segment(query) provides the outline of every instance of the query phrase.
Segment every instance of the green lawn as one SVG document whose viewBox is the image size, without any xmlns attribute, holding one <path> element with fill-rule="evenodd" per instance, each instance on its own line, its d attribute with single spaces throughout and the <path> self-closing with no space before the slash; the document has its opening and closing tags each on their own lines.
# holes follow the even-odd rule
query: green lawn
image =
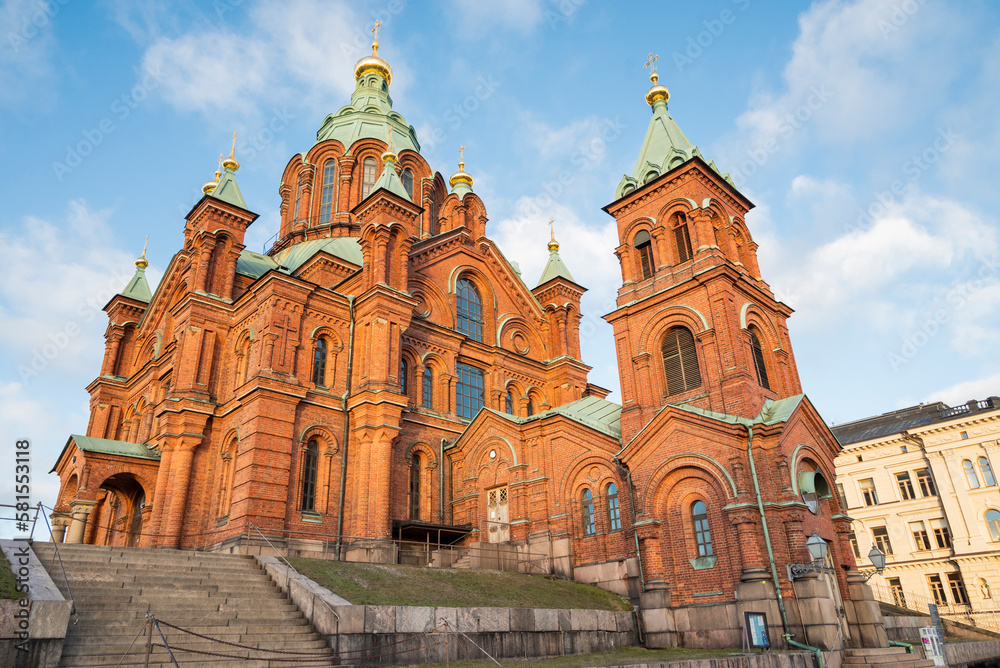
<svg viewBox="0 0 1000 668">
<path fill-rule="evenodd" d="M 295 558 L 289 560 L 298 571 L 356 605 L 432 606 L 449 607 L 490 607 L 625 610 L 632 610 L 632 605 L 627 600 L 600 588 L 551 577 L 503 572 L 421 568 L 393 565 L 358 563 Z"/>
<path fill-rule="evenodd" d="M 23 592 L 16 591 L 17 583 L 9 562 L 1 551 L 0 554 L 0 599 L 19 599 L 24 596 Z"/>
<path fill-rule="evenodd" d="M 506 668 L 578 668 L 596 666 L 610 666 L 648 663 L 653 664 L 661 662 L 730 657 L 741 654 L 739 649 L 706 650 L 673 648 L 650 650 L 639 647 L 624 647 L 617 650 L 599 653 L 572 655 L 546 659 L 528 659 L 524 660 L 506 659 L 502 661 Z M 452 668 L 496 668 L 496 664 L 485 658 L 480 661 L 466 661 L 449 663 Z M 440 666 L 443 664 L 414 664 L 425 667 Z"/>
</svg>

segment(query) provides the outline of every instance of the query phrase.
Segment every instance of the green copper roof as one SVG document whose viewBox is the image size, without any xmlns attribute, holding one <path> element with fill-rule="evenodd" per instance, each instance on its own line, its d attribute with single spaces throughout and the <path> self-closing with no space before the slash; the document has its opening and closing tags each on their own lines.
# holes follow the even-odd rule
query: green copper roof
<svg viewBox="0 0 1000 668">
<path fill-rule="evenodd" d="M 572 282 L 576 283 L 570 272 L 562 260 L 558 252 L 558 247 L 550 249 L 550 256 L 542 275 L 536 287 L 544 284 L 556 278 L 563 278 Z"/>
<path fill-rule="evenodd" d="M 652 115 L 632 176 L 625 175 L 617 188 L 616 199 L 623 196 L 663 174 L 681 165 L 695 156 L 703 157 L 699 149 L 691 144 L 668 111 L 667 102 L 661 99 L 654 102 L 652 108 Z M 728 174 L 722 174 L 713 162 L 705 161 L 731 185 L 732 181 Z"/>
<path fill-rule="evenodd" d="M 392 109 L 392 101 L 388 91 L 388 84 L 383 76 L 376 72 L 368 71 L 357 81 L 356 89 L 351 98 L 351 103 L 333 114 L 327 116 L 317 133 L 317 143 L 331 139 L 339 140 L 348 150 L 358 139 L 373 138 L 389 143 L 389 125 L 394 129 L 394 148 L 397 153 L 407 149 L 419 152 L 420 148 L 414 128 L 406 122 L 402 115 Z"/>
<path fill-rule="evenodd" d="M 766 399 L 759 415 L 753 418 L 744 418 L 727 414 L 715 412 L 682 404 L 670 404 L 675 408 L 732 424 L 755 425 L 770 425 L 779 424 L 787 421 L 806 395 L 800 394 L 778 400 Z"/>
<path fill-rule="evenodd" d="M 324 252 L 358 266 L 363 265 L 363 256 L 358 239 L 351 237 L 338 237 L 312 240 L 293 245 L 280 251 L 272 257 L 243 249 L 238 257 L 236 269 L 237 273 L 256 279 L 271 270 L 276 270 L 289 274 L 293 273 L 315 255 L 320 252 Z"/>
<path fill-rule="evenodd" d="M 137 264 L 135 273 L 131 280 L 121 292 L 122 296 L 137 300 L 148 304 L 151 300 L 152 296 L 148 283 L 145 277 L 143 266 Z"/>
<path fill-rule="evenodd" d="M 385 162 L 380 176 L 372 186 L 371 193 L 373 194 L 380 189 L 384 189 L 405 199 L 412 202 L 411 198 L 400 180 L 396 171 L 396 161 L 389 160 Z"/>
<path fill-rule="evenodd" d="M 620 417 L 622 408 L 619 404 L 595 397 L 585 397 L 578 400 L 561 405 L 525 418 L 514 416 L 488 408 L 483 409 L 518 424 L 523 424 L 548 418 L 556 415 L 560 415 L 578 423 L 601 432 L 619 441 L 621 437 Z"/>
<path fill-rule="evenodd" d="M 235 171 L 230 167 L 226 167 L 215 189 L 209 194 L 210 196 L 238 207 L 247 210 L 248 208 L 235 178 Z"/>
<path fill-rule="evenodd" d="M 81 451 L 123 456 L 151 460 L 160 460 L 160 451 L 143 444 L 90 437 L 80 435 L 71 435 L 69 440 L 75 443 Z"/>
<path fill-rule="evenodd" d="M 237 260 L 236 273 L 254 278 L 258 278 L 267 272 L 273 269 L 278 269 L 279 265 L 270 257 L 244 249 L 240 253 Z"/>
</svg>

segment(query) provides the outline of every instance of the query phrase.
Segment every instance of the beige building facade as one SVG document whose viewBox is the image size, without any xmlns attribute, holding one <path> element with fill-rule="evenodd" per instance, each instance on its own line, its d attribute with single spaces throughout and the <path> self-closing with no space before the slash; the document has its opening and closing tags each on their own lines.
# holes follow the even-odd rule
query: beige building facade
<svg viewBox="0 0 1000 668">
<path fill-rule="evenodd" d="M 950 407 L 942 403 L 923 404 L 831 428 L 844 448 L 835 461 L 838 493 L 852 520 L 850 539 L 860 569 L 873 569 L 867 555 L 874 544 L 886 554 L 886 570 L 869 581 L 878 599 L 915 610 L 926 611 L 928 603 L 936 603 L 943 616 L 1000 631 L 1000 488 L 997 483 L 1000 464 L 1000 396 Z"/>
</svg>

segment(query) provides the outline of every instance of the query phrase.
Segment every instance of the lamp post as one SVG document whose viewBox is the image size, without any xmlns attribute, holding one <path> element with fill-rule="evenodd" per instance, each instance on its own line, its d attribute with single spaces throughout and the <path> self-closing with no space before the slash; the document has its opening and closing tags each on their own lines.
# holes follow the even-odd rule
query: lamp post
<svg viewBox="0 0 1000 668">
<path fill-rule="evenodd" d="M 886 555 L 879 549 L 877 545 L 873 545 L 871 550 L 867 556 L 870 561 L 875 568 L 872 570 L 861 570 L 857 571 L 864 577 L 865 582 L 871 579 L 874 575 L 878 575 L 882 574 L 885 568 L 886 560 Z"/>
<path fill-rule="evenodd" d="M 817 534 L 815 529 L 809 538 L 806 542 L 806 546 L 813 561 L 805 563 L 796 563 L 788 565 L 790 579 L 794 579 L 802 576 L 809 572 L 814 572 L 821 573 L 829 570 L 823 565 L 828 551 L 828 543 Z"/>
</svg>

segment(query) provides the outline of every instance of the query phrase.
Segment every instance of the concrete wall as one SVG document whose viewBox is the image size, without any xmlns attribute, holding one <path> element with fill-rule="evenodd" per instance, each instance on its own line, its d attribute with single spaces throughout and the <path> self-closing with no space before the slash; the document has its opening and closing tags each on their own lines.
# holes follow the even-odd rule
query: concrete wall
<svg viewBox="0 0 1000 668">
<path fill-rule="evenodd" d="M 906 616 L 886 615 L 884 619 L 886 632 L 891 640 L 920 643 L 919 628 L 933 625 L 929 616 Z M 997 640 L 999 634 L 958 623 L 942 618 L 942 624 L 947 638 L 959 638 L 967 640 Z"/>
<path fill-rule="evenodd" d="M 54 667 L 58 665 L 72 607 L 71 601 L 66 601 L 26 541 L 0 540 L 0 546 L 16 574 L 28 585 L 27 606 L 18 600 L 0 600 L 0 665 L 13 668 L 30 667 Z M 27 630 L 22 622 L 27 619 Z M 22 635 L 26 629 L 27 639 Z"/>
<path fill-rule="evenodd" d="M 1000 640 L 989 641 L 950 643 L 945 644 L 945 656 L 947 665 L 952 668 L 964 668 L 981 664 L 985 666 L 995 666 L 1000 664 Z"/>
</svg>

